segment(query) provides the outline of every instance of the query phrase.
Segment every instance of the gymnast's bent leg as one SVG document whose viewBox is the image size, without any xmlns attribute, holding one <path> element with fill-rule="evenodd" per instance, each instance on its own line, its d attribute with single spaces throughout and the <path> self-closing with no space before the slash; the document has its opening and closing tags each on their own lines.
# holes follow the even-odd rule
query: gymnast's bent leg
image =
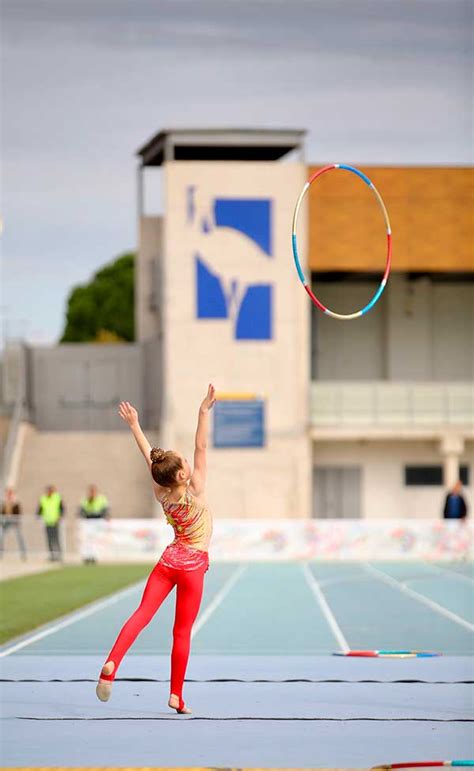
<svg viewBox="0 0 474 771">
<path fill-rule="evenodd" d="M 182 693 L 184 680 L 189 657 L 192 627 L 199 611 L 203 592 L 204 578 L 207 567 L 189 571 L 177 570 L 177 592 L 175 621 L 173 631 L 173 645 L 171 659 L 171 682 L 169 706 L 181 713 L 190 713 L 183 702 Z"/>
<path fill-rule="evenodd" d="M 110 698 L 112 683 L 115 678 L 118 668 L 124 656 L 142 630 L 151 620 L 176 583 L 172 570 L 162 564 L 158 563 L 150 574 L 139 606 L 122 628 L 101 672 L 96 691 L 98 698 L 102 701 L 106 701 Z"/>
</svg>

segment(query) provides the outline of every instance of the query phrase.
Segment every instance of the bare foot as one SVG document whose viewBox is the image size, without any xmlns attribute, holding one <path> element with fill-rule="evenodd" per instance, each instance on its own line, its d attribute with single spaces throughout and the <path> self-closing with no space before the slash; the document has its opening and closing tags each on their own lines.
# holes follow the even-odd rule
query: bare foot
<svg viewBox="0 0 474 771">
<path fill-rule="evenodd" d="M 112 686 L 112 681 L 104 680 L 99 678 L 96 689 L 96 694 L 99 700 L 105 702 L 109 700 L 111 694 Z M 106 675 L 110 675 L 114 672 L 115 665 L 113 661 L 110 661 L 105 664 L 101 670 L 101 674 Z"/>
<path fill-rule="evenodd" d="M 176 694 L 171 694 L 169 699 L 168 706 L 173 709 L 174 709 L 180 714 L 192 714 L 192 711 L 185 706 L 185 704 L 181 710 L 179 708 L 179 698 Z"/>
</svg>

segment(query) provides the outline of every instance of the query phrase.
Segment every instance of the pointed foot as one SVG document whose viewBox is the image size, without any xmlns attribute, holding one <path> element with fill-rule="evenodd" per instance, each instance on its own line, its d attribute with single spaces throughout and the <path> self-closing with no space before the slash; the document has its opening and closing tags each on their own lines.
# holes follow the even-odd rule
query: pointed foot
<svg viewBox="0 0 474 771">
<path fill-rule="evenodd" d="M 99 700 L 103 702 L 108 701 L 111 695 L 113 681 L 100 677 L 97 684 L 96 689 L 96 694 Z M 114 662 L 110 661 L 105 664 L 101 671 L 101 675 L 109 677 L 113 673 L 115 666 Z"/>
<path fill-rule="evenodd" d="M 192 714 L 192 711 L 186 707 L 185 703 L 175 694 L 171 694 L 168 704 L 169 707 L 176 710 L 178 714 Z"/>
</svg>

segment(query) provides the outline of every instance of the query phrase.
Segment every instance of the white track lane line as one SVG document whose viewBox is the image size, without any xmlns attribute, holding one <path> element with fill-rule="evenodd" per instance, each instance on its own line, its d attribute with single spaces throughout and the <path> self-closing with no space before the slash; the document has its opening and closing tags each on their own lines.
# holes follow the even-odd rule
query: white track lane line
<svg viewBox="0 0 474 771">
<path fill-rule="evenodd" d="M 456 571 L 448 568 L 437 565 L 433 565 L 429 562 L 428 565 L 429 569 L 443 574 L 451 578 L 453 578 L 470 583 L 471 585 L 474 581 L 474 576 L 470 576 Z"/>
<path fill-rule="evenodd" d="M 0 659 L 7 656 L 55 633 L 97 612 L 118 602 L 138 589 L 143 582 L 143 578 L 141 581 L 101 601 L 95 602 L 87 606 L 84 610 L 75 612 L 69 614 L 62 620 L 24 639 L 0 652 Z M 246 569 L 246 566 L 242 566 L 233 574 L 220 591 L 207 607 L 201 615 L 193 628 L 192 637 L 199 631 Z"/>
<path fill-rule="evenodd" d="M 474 631 L 474 625 L 460 616 L 422 594 L 409 587 L 405 584 L 395 579 L 383 571 L 365 562 L 362 566 L 367 572 L 378 578 L 394 588 L 424 604 L 441 615 L 471 631 Z"/>
<path fill-rule="evenodd" d="M 236 583 L 247 569 L 247 565 L 242 565 L 236 570 L 226 582 L 214 598 L 199 616 L 193 627 L 191 635 L 192 640 L 202 628 Z"/>
<path fill-rule="evenodd" d="M 307 563 L 302 566 L 302 570 L 306 580 L 310 588 L 317 600 L 325 618 L 329 625 L 343 653 L 347 653 L 350 649 L 350 647 L 329 605 L 326 600 L 322 591 L 308 564 Z"/>
<path fill-rule="evenodd" d="M 0 658 L 7 656 L 30 645 L 55 633 L 93 614 L 118 602 L 130 594 L 136 591 L 144 581 L 142 580 L 128 588 L 110 596 L 103 600 L 94 602 L 81 611 L 73 612 L 64 617 L 62 621 L 57 622 L 17 643 L 0 652 Z"/>
</svg>

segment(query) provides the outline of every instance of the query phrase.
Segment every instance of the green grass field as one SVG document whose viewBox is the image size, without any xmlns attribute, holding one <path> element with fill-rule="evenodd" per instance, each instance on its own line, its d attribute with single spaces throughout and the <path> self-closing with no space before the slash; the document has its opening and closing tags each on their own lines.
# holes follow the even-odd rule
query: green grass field
<svg viewBox="0 0 474 771">
<path fill-rule="evenodd" d="M 102 597 L 109 595 L 148 576 L 152 566 L 147 564 L 116 564 L 109 565 L 71 566 L 52 571 L 6 580 L 0 583 L 0 644 L 27 632 Z"/>
</svg>

